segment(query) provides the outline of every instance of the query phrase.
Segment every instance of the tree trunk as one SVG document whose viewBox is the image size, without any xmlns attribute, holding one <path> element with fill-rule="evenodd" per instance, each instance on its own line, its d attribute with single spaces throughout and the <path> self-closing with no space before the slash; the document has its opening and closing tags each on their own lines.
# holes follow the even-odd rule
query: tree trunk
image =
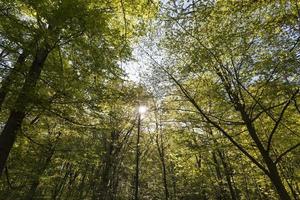
<svg viewBox="0 0 300 200">
<path fill-rule="evenodd" d="M 0 136 L 0 174 L 1 176 L 10 152 L 14 143 L 18 132 L 25 116 L 26 108 L 30 103 L 33 94 L 38 80 L 40 76 L 42 69 L 49 52 L 45 47 L 41 49 L 37 49 L 37 52 L 30 69 L 29 73 L 28 73 L 21 91 L 16 100 L 14 108 L 12 109 L 9 117 Z"/>
<path fill-rule="evenodd" d="M 291 198 L 288 193 L 282 181 L 275 163 L 270 159 L 269 158 L 266 162 L 267 166 L 269 170 L 269 175 L 268 175 L 277 191 L 278 194 L 281 200 L 291 200 Z"/>
<path fill-rule="evenodd" d="M 222 166 L 223 164 L 224 171 L 228 185 L 231 195 L 233 200 L 235 200 L 234 195 L 232 195 L 232 187 L 230 177 L 228 182 L 228 172 L 227 166 L 224 165 L 224 158 L 221 151 L 217 148 L 216 147 L 216 152 L 214 150 L 212 153 L 212 158 L 215 165 L 214 164 L 215 168 L 217 177 L 219 187 L 219 191 L 217 191 L 216 195 L 217 199 L 226 199 L 226 191 L 223 187 L 223 177 L 221 172 L 221 168 L 217 158 L 216 153 L 217 151 L 217 153 L 221 160 Z M 213 141 L 216 146 L 218 144 L 216 140 L 214 139 L 213 132 L 209 125 L 207 125 L 206 130 L 212 138 Z"/>
<path fill-rule="evenodd" d="M 1 83 L 0 94 L 0 112 L 3 104 L 13 80 L 15 79 L 16 75 L 20 70 L 22 66 L 23 66 L 27 55 L 24 52 L 20 54 L 14 67 L 9 73 L 3 80 Z"/>
<path fill-rule="evenodd" d="M 282 181 L 275 163 L 273 161 L 269 155 L 269 153 L 263 146 L 258 136 L 250 118 L 246 112 L 241 105 L 238 104 L 238 110 L 240 111 L 242 118 L 245 123 L 250 136 L 256 145 L 267 167 L 268 171 L 266 174 L 270 179 L 278 194 L 281 200 L 291 200 L 291 198 L 288 193 Z"/>
<path fill-rule="evenodd" d="M 139 113 L 138 118 L 138 127 L 137 134 L 136 151 L 136 166 L 135 175 L 135 179 L 134 183 L 135 187 L 134 200 L 138 200 L 139 198 L 139 169 L 140 171 L 139 167 L 140 151 L 140 132 L 141 120 L 141 116 Z"/>
<path fill-rule="evenodd" d="M 165 199 L 168 200 L 169 198 L 169 194 L 167 180 L 166 165 L 164 156 L 163 155 L 162 162 L 163 174 L 163 178 L 165 193 Z"/>
<path fill-rule="evenodd" d="M 161 134 L 160 136 L 160 143 L 158 138 L 156 139 L 158 151 L 160 159 L 162 166 L 162 176 L 165 193 L 165 199 L 167 200 L 169 199 L 169 195 L 167 179 L 167 173 L 166 169 L 165 152 L 163 139 Z"/>
<path fill-rule="evenodd" d="M 225 161 L 225 157 L 219 149 L 217 149 L 218 154 L 221 160 L 222 165 L 223 165 L 225 176 L 227 182 L 231 197 L 232 200 L 236 200 L 237 198 L 235 192 L 235 190 L 232 184 L 231 175 L 230 177 L 231 170 L 227 164 L 226 159 Z"/>
<path fill-rule="evenodd" d="M 99 195 L 99 200 L 101 195 L 101 199 L 105 200 L 109 200 L 113 199 L 110 197 L 112 196 L 111 191 L 111 186 L 112 182 L 111 178 L 112 168 L 113 163 L 112 162 L 113 141 L 110 141 L 110 143 L 108 149 L 106 150 L 106 154 L 104 160 L 101 178 L 100 190 Z"/>
<path fill-rule="evenodd" d="M 224 188 L 223 187 L 223 177 L 221 171 L 220 165 L 217 159 L 216 154 L 213 150 L 212 154 L 212 158 L 213 160 L 216 173 L 216 179 L 218 183 L 218 189 L 216 191 L 216 199 L 221 200 L 226 199 L 226 192 Z"/>
</svg>

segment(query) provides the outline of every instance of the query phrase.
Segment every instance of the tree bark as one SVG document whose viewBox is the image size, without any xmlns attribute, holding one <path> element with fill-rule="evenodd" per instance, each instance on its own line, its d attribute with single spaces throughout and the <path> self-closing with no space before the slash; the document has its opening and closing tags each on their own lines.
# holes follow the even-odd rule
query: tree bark
<svg viewBox="0 0 300 200">
<path fill-rule="evenodd" d="M 269 155 L 269 153 L 263 146 L 258 136 L 250 118 L 246 112 L 243 108 L 239 103 L 237 107 L 241 114 L 242 118 L 245 123 L 250 136 L 256 145 L 267 167 L 268 171 L 267 175 L 270 179 L 278 194 L 281 200 L 291 200 L 291 198 L 288 193 L 284 185 L 280 176 L 275 162 L 273 162 L 273 161 Z"/>
<path fill-rule="evenodd" d="M 141 118 L 141 114 L 138 114 L 138 128 L 137 133 L 136 150 L 136 162 L 135 179 L 135 183 L 134 181 L 135 187 L 134 200 L 138 200 L 139 198 L 139 172 L 140 168 L 139 170 L 140 153 L 140 134 Z"/>
<path fill-rule="evenodd" d="M 8 119 L 0 136 L 0 174 L 1 176 L 10 152 L 14 143 L 18 132 L 24 119 L 27 106 L 30 104 L 32 96 L 34 92 L 37 82 L 39 79 L 44 64 L 49 52 L 46 48 L 38 49 L 28 74 L 27 75 L 23 86 L 20 93 L 17 98 L 17 99 Z"/>
<path fill-rule="evenodd" d="M 269 170 L 269 177 L 271 180 L 271 181 L 276 189 L 281 200 L 291 200 L 291 198 L 288 193 L 284 185 L 280 176 L 277 168 L 275 163 L 270 159 L 267 160 L 269 161 L 266 161 L 267 166 Z"/>
</svg>

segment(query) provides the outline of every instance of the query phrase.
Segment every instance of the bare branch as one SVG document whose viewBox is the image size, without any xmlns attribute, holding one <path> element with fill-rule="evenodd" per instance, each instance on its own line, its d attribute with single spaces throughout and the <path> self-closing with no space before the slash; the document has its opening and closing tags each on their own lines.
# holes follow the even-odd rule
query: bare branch
<svg viewBox="0 0 300 200">
<path fill-rule="evenodd" d="M 271 106 L 267 108 L 266 108 L 260 112 L 255 115 L 252 119 L 252 123 L 253 122 L 258 119 L 261 115 L 267 111 L 271 110 L 277 107 L 284 105 L 286 102 L 286 101 L 279 104 L 272 106 Z"/>
<path fill-rule="evenodd" d="M 297 143 L 297 144 L 291 147 L 278 156 L 274 163 L 276 164 L 281 161 L 282 158 L 290 152 L 294 150 L 295 149 L 300 146 L 300 143 Z"/>
<path fill-rule="evenodd" d="M 294 99 L 294 104 L 296 108 L 296 109 L 300 115 L 300 109 L 296 99 Z"/>
<path fill-rule="evenodd" d="M 245 92 L 255 101 L 256 101 L 259 106 L 260 106 L 263 111 L 264 112 L 276 123 L 277 120 L 275 118 L 271 112 L 269 112 L 269 110 L 258 100 L 256 98 L 242 83 L 238 81 L 238 82 Z M 299 135 L 285 124 L 282 121 L 281 123 L 282 125 L 292 133 L 293 133 L 293 134 L 298 136 Z M 296 91 L 298 93 L 299 91 L 299 87 Z"/>
<path fill-rule="evenodd" d="M 299 92 L 299 88 L 291 97 L 282 109 L 282 110 L 277 120 L 276 121 L 274 126 L 270 134 L 268 139 L 267 150 L 268 152 L 270 149 L 270 148 L 273 136 L 277 129 L 281 121 L 286 110 L 290 104 L 291 102 L 295 97 L 298 93 Z"/>
</svg>

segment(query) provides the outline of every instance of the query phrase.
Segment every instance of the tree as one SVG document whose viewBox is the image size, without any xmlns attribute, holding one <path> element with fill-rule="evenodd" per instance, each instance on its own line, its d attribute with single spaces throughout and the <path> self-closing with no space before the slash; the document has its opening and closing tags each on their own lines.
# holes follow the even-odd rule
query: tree
<svg viewBox="0 0 300 200">
<path fill-rule="evenodd" d="M 0 172 L 2 173 L 10 151 L 14 143 L 17 134 L 25 117 L 26 110 L 32 103 L 32 99 L 34 95 L 35 89 L 40 77 L 47 59 L 55 49 L 59 49 L 62 53 L 68 45 L 74 44 L 78 40 L 89 43 L 94 42 L 96 47 L 101 47 L 105 46 L 110 48 L 114 48 L 116 54 L 121 57 L 128 55 L 126 49 L 127 44 L 122 42 L 123 36 L 130 38 L 130 34 L 131 26 L 137 23 L 127 19 L 126 15 L 130 16 L 137 13 L 131 9 L 131 4 L 122 3 L 119 7 L 115 1 L 107 5 L 97 1 L 66 1 L 61 2 L 57 1 L 50 2 L 46 1 L 34 1 L 26 2 L 12 1 L 12 5 L 19 15 L 15 20 L 22 21 L 25 17 L 25 21 L 29 29 L 30 39 L 34 48 L 30 49 L 32 58 L 32 62 L 21 89 L 15 100 L 6 123 L 0 137 Z M 123 14 L 125 26 L 125 31 L 118 21 L 119 12 Z M 143 9 L 145 2 L 140 2 L 137 4 L 139 9 Z M 120 51 L 120 41 L 123 46 Z M 120 39 L 118 40 L 113 40 L 113 37 Z M 118 16 L 114 18 L 114 12 Z M 115 27 L 110 25 L 116 23 Z"/>
<path fill-rule="evenodd" d="M 259 3 L 255 4 L 224 2 L 193 3 L 186 5 L 177 3 L 171 8 L 177 12 L 171 12 L 167 26 L 172 28 L 167 31 L 167 40 L 164 46 L 170 50 L 170 58 L 177 61 L 175 73 L 185 77 L 181 82 L 175 76 L 173 72 L 163 67 L 163 69 L 180 90 L 185 98 L 189 101 L 206 122 L 211 125 L 224 136 L 249 159 L 269 177 L 281 199 L 291 199 L 284 185 L 277 165 L 283 156 L 299 147 L 299 142 L 292 142 L 296 138 L 298 130 L 289 128 L 292 124 L 299 122 L 292 117 L 286 118 L 284 113 L 288 111 L 290 116 L 298 115 L 290 103 L 299 98 L 299 89 L 296 84 L 299 78 L 297 67 L 298 59 L 296 55 L 299 50 L 297 44 L 298 30 L 293 26 L 297 26 L 298 13 L 296 11 L 297 3 L 287 1 L 281 4 L 273 3 Z M 247 131 L 247 141 L 252 141 L 256 153 L 259 157 L 254 156 L 248 148 L 244 146 L 244 141 L 235 136 L 238 130 Z M 291 135 L 291 143 L 285 146 L 275 141 L 275 136 L 282 137 L 283 131 L 288 131 Z M 275 149 L 283 149 L 281 154 L 276 156 L 271 152 Z M 260 122 L 268 123 L 268 130 L 263 130 Z M 278 96 L 274 98 L 270 91 L 271 87 Z M 291 13 L 295 18 L 291 19 L 286 13 Z M 183 47 L 182 41 L 187 41 Z M 200 83 L 204 90 L 199 88 Z"/>
<path fill-rule="evenodd" d="M 0 183 L 0 199 L 12 200 L 23 199 L 103 199 L 107 200 L 148 199 L 183 199 L 252 200 L 299 199 L 299 99 L 299 45 L 300 37 L 299 2 L 290 0 L 275 2 L 191 1 L 135 1 L 115 0 L 107 2 L 96 0 L 8 0 L 0 2 L 0 121 L 2 133 L 0 137 L 0 165 L 3 171 Z M 131 67 L 140 75 L 139 80 L 130 79 Z M 146 105 L 147 113 L 138 113 L 139 105 Z"/>
</svg>

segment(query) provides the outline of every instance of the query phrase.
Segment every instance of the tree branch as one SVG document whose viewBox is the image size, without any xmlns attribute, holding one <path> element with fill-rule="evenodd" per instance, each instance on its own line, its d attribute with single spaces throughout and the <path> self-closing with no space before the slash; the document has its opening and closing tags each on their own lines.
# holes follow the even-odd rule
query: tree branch
<svg viewBox="0 0 300 200">
<path fill-rule="evenodd" d="M 277 129 L 281 121 L 286 110 L 299 91 L 299 89 L 296 90 L 296 91 L 287 102 L 282 109 L 282 110 L 277 120 L 276 121 L 274 126 L 268 138 L 267 151 L 269 152 L 273 136 Z"/>
<path fill-rule="evenodd" d="M 180 89 L 181 91 L 184 95 L 190 102 L 207 121 L 207 122 L 211 124 L 221 132 L 232 144 L 236 147 L 246 156 L 258 167 L 267 175 L 269 175 L 269 173 L 267 169 L 260 163 L 245 149 L 232 138 L 226 131 L 215 122 L 209 118 L 206 114 L 200 107 L 195 100 L 191 97 L 189 93 L 172 75 L 165 69 L 161 66 L 160 66 L 163 71 L 171 78 Z"/>
<path fill-rule="evenodd" d="M 272 106 L 269 107 L 264 109 L 258 113 L 252 118 L 252 122 L 253 122 L 258 119 L 261 115 L 261 114 L 265 113 L 265 112 L 273 109 L 280 106 L 284 105 L 286 102 L 287 101 L 282 102 L 282 103 Z M 256 101 L 255 101 L 256 103 L 258 102 Z"/>
<path fill-rule="evenodd" d="M 281 161 L 282 158 L 290 152 L 294 150 L 295 149 L 300 146 L 300 143 L 297 143 L 297 144 L 291 147 L 278 156 L 274 163 L 276 164 Z"/>
</svg>

